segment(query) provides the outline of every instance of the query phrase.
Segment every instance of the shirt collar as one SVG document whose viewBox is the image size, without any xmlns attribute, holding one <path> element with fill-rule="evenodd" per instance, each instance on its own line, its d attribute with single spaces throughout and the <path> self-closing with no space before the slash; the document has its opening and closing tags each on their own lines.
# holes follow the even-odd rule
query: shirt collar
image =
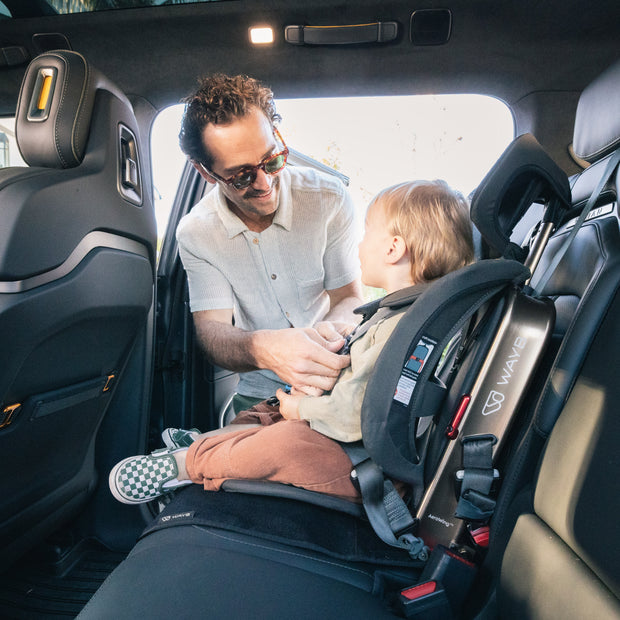
<svg viewBox="0 0 620 620">
<path fill-rule="evenodd" d="M 286 168 L 280 174 L 280 190 L 277 209 L 272 224 L 280 226 L 288 231 L 292 228 L 293 215 L 290 185 L 290 174 Z M 246 224 L 231 211 L 228 207 L 227 200 L 219 184 L 211 191 L 216 191 L 216 206 L 219 217 L 230 238 L 249 230 Z"/>
</svg>

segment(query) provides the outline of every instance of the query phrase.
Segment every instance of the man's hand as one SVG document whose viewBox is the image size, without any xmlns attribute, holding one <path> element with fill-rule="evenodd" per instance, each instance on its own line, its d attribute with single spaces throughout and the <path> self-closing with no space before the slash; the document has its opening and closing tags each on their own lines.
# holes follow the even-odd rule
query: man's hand
<svg viewBox="0 0 620 620">
<path fill-rule="evenodd" d="M 223 367 L 238 372 L 245 372 L 258 369 L 272 370 L 284 382 L 296 387 L 303 393 L 318 396 L 333 387 L 342 369 L 350 364 L 350 357 L 337 355 L 345 341 L 331 322 L 324 322 L 323 335 L 315 328 L 291 328 L 275 330 L 244 331 L 232 325 L 232 309 L 197 312 L 193 314 L 197 336 L 210 361 Z"/>
<path fill-rule="evenodd" d="M 356 326 L 357 325 L 340 321 L 321 321 L 314 324 L 314 328 L 322 337 L 329 341 L 339 340 L 351 333 Z"/>
<path fill-rule="evenodd" d="M 324 391 L 331 390 L 337 379 L 341 370 L 350 364 L 350 356 L 337 354 L 344 344 L 344 339 L 328 340 L 313 328 L 292 328 L 279 330 L 264 330 L 255 332 L 252 341 L 252 352 L 258 367 L 272 370 L 283 381 L 295 387 L 302 392 L 317 395 Z"/>
</svg>

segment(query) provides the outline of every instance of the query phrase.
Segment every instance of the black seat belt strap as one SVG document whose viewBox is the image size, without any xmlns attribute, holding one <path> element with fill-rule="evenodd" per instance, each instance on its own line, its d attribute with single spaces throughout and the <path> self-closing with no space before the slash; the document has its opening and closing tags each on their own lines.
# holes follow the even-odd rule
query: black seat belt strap
<svg viewBox="0 0 620 620">
<path fill-rule="evenodd" d="M 497 438 L 490 434 L 463 437 L 461 441 L 463 450 L 462 463 L 464 468 L 457 473 L 457 480 L 460 484 L 460 495 L 455 513 L 455 517 L 468 521 L 486 521 L 492 516 L 496 502 L 490 496 L 493 483 L 496 476 L 496 471 L 493 467 L 493 447 L 497 442 Z"/>
<path fill-rule="evenodd" d="M 572 230 L 547 268 L 540 276 L 534 275 L 529 285 L 539 296 L 569 247 L 577 233 L 601 194 L 605 185 L 620 162 L 620 148 L 612 154 L 602 175 L 596 187 L 590 196 L 575 223 Z"/>
<path fill-rule="evenodd" d="M 370 459 L 365 449 L 359 442 L 355 444 L 340 444 L 351 459 L 353 466 L 351 477 L 358 486 L 361 494 L 364 508 L 369 521 L 376 533 L 386 544 L 406 550 L 413 559 L 423 561 L 428 558 L 428 549 L 422 540 L 414 535 L 411 531 L 416 522 L 403 499 L 399 494 L 390 480 L 385 479 L 382 469 Z"/>
</svg>

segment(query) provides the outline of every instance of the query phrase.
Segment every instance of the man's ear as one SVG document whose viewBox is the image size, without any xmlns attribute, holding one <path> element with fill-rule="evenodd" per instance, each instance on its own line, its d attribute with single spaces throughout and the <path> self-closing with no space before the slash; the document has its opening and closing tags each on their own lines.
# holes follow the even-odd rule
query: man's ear
<svg viewBox="0 0 620 620">
<path fill-rule="evenodd" d="M 386 257 L 386 262 L 393 264 L 397 263 L 407 256 L 407 249 L 406 244 L 404 240 L 401 236 L 394 236 L 390 241 L 390 243 Z"/>
<path fill-rule="evenodd" d="M 190 159 L 190 162 L 193 166 L 205 180 L 209 183 L 214 184 L 216 183 L 216 179 L 211 176 L 208 172 L 204 165 L 200 163 Z"/>
</svg>

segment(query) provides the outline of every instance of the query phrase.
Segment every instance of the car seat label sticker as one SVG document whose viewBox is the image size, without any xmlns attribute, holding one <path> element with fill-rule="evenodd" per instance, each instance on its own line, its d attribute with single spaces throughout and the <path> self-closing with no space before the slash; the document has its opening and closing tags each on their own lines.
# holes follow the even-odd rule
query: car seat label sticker
<svg viewBox="0 0 620 620">
<path fill-rule="evenodd" d="M 399 379 L 393 399 L 398 402 L 406 406 L 410 403 L 418 381 L 419 376 L 423 369 L 425 364 L 437 343 L 424 335 L 419 341 L 405 363 Z"/>
<path fill-rule="evenodd" d="M 180 521 L 192 520 L 194 517 L 195 511 L 188 511 L 169 515 L 161 515 L 159 518 L 159 522 L 162 524 L 172 523 L 176 523 Z"/>
</svg>

